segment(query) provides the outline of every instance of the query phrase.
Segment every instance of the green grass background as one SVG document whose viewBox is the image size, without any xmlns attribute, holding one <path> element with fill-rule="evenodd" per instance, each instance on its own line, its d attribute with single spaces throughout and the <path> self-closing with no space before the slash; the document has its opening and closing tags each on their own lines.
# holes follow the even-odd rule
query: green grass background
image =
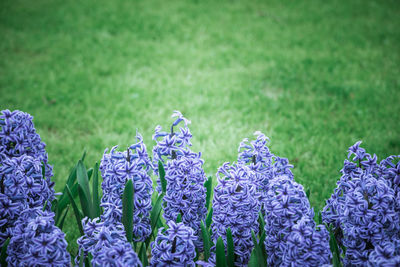
<svg viewBox="0 0 400 267">
<path fill-rule="evenodd" d="M 202 151 L 207 174 L 213 175 L 222 162 L 236 160 L 238 143 L 258 129 L 271 138 L 270 148 L 277 155 L 288 158 L 294 166 L 295 179 L 311 190 L 311 204 L 320 209 L 334 188 L 348 147 L 358 140 L 363 140 L 366 149 L 380 158 L 400 152 L 400 5 L 398 1 L 341 1 L 246 1 L 242 0 L 220 1 L 195 0 L 177 1 L 128 1 L 90 0 L 77 2 L 69 0 L 1 0 L 0 5 L 0 109 L 20 109 L 33 115 L 37 130 L 46 143 L 50 161 L 54 166 L 56 189 L 60 191 L 70 169 L 86 148 L 88 153 L 86 162 L 91 165 L 100 160 L 104 149 L 119 144 L 124 148 L 133 142 L 136 129 L 143 134 L 149 151 L 153 145 L 151 138 L 155 125 L 169 126 L 172 110 L 179 110 L 192 121 L 194 151 Z M 70 243 L 77 236 L 72 214 L 65 229 Z"/>
</svg>

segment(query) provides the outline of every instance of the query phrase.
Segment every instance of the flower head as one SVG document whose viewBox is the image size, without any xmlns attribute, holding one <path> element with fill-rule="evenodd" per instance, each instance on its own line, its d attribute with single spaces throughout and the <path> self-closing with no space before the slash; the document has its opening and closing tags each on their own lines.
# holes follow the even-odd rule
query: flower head
<svg viewBox="0 0 400 267">
<path fill-rule="evenodd" d="M 197 239 L 192 228 L 186 226 L 182 223 L 175 223 L 172 221 L 168 221 L 168 229 L 160 228 L 157 236 L 154 242 L 151 243 L 151 248 L 152 258 L 150 264 L 152 266 L 195 266 L 194 260 L 196 255 L 194 242 Z"/>
<path fill-rule="evenodd" d="M 65 240 L 65 235 L 59 228 L 54 225 L 54 214 L 51 212 L 43 211 L 39 208 L 25 210 L 21 213 L 16 223 L 7 251 L 8 256 L 7 259 L 9 266 L 70 266 L 70 256 L 67 250 L 67 243 Z"/>
<path fill-rule="evenodd" d="M 257 234 L 259 230 L 258 218 L 260 209 L 259 194 L 256 185 L 256 178 L 254 172 L 245 165 L 239 164 L 232 164 L 226 163 L 219 168 L 217 173 L 218 183 L 214 189 L 213 210 L 214 208 L 211 228 L 213 233 L 212 239 L 216 245 L 217 238 L 221 236 L 226 246 L 226 229 L 231 228 L 235 250 L 237 256 L 235 265 L 240 266 L 244 266 L 248 263 L 253 245 L 251 234 L 252 230 Z M 211 259 L 213 263 L 215 260 L 215 254 Z M 215 245 L 212 249 L 215 250 Z"/>
<path fill-rule="evenodd" d="M 266 234 L 265 245 L 268 256 L 268 264 L 275 266 L 279 265 L 288 266 L 292 265 L 313 266 L 317 263 L 321 264 L 329 262 L 329 239 L 328 234 L 323 226 L 319 226 L 320 231 L 317 230 L 313 219 L 314 213 L 310 206 L 309 202 L 302 186 L 287 176 L 278 176 L 269 182 L 264 204 L 265 212 L 265 230 Z M 320 247 L 317 250 L 316 246 Z"/>
<path fill-rule="evenodd" d="M 399 163 L 395 163 L 396 156 L 392 156 L 382 161 L 378 165 L 376 155 L 372 156 L 360 147 L 361 141 L 349 148 L 349 156 L 356 155 L 350 160 L 345 160 L 341 178 L 337 183 L 337 187 L 324 208 L 322 215 L 323 221 L 332 226 L 339 245 L 346 247 L 346 251 L 344 259 L 344 263 L 350 265 L 367 265 L 371 254 L 377 252 L 378 247 L 386 247 L 388 242 L 397 242 L 400 238 L 400 201 L 399 187 L 396 183 L 396 169 Z"/>
<path fill-rule="evenodd" d="M 206 179 L 204 171 L 202 167 L 203 161 L 199 158 L 193 158 L 181 157 L 180 159 L 170 160 L 167 164 L 167 171 L 165 177 L 167 181 L 167 187 L 166 194 L 163 199 L 165 204 L 164 209 L 164 218 L 168 221 L 176 221 L 179 214 L 181 215 L 182 221 L 186 226 L 190 226 L 194 231 L 194 234 L 199 238 L 195 242 L 196 247 L 200 249 L 202 248 L 200 222 L 204 220 L 207 213 L 207 210 L 205 206 L 206 198 L 206 190 L 204 186 Z"/>
<path fill-rule="evenodd" d="M 46 203 L 46 210 L 50 210 L 51 206 L 51 202 L 54 198 L 54 184 L 49 177 L 42 177 L 42 162 L 38 159 L 27 155 L 23 155 L 18 157 L 6 158 L 0 167 L 0 224 L 1 228 L 0 241 L 1 246 L 6 239 L 6 238 L 11 235 L 11 231 L 22 211 L 28 208 L 40 208 L 42 209 Z"/>
<path fill-rule="evenodd" d="M 124 152 L 116 151 L 116 146 L 111 149 L 110 154 L 105 151 L 100 167 L 102 174 L 103 180 L 102 184 L 103 194 L 101 205 L 104 209 L 104 213 L 101 218 L 105 221 L 116 222 L 121 222 L 122 216 L 122 197 L 125 185 L 128 180 L 132 180 L 134 187 L 134 213 L 133 232 L 135 241 L 144 241 L 150 235 L 151 231 L 150 219 L 152 187 L 152 181 L 148 173 L 151 171 L 151 162 L 146 151 L 141 135 L 137 134 L 138 143 L 132 145 Z"/>
<path fill-rule="evenodd" d="M 93 266 L 143 266 L 142 265 L 137 255 L 127 240 L 125 235 L 124 226 L 119 222 L 101 221 L 98 217 L 92 220 L 86 217 L 82 222 L 85 234 L 77 240 L 80 253 L 75 260 L 77 266 L 83 256 L 87 257 L 89 253 L 93 256 L 92 263 Z"/>
<path fill-rule="evenodd" d="M 45 143 L 42 142 L 40 136 L 36 132 L 33 122 L 33 117 L 27 113 L 17 110 L 13 111 L 3 110 L 0 115 L 0 163 L 8 158 L 17 157 L 24 155 L 27 155 L 37 159 L 45 164 L 45 176 L 49 178 L 52 176 L 52 168 L 48 163 L 48 157 L 45 148 Z"/>
</svg>

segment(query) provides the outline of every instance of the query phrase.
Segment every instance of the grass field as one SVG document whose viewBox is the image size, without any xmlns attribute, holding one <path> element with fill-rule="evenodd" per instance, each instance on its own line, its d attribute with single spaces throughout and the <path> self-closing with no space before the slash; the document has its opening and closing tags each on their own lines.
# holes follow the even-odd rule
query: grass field
<svg viewBox="0 0 400 267">
<path fill-rule="evenodd" d="M 179 110 L 192 121 L 194 151 L 202 151 L 207 173 L 212 176 L 223 162 L 236 160 L 238 143 L 245 137 L 252 137 L 253 131 L 260 130 L 271 138 L 271 150 L 277 155 L 288 158 L 294 166 L 295 179 L 311 190 L 311 205 L 321 208 L 335 186 L 348 147 L 358 140 L 363 140 L 366 149 L 380 158 L 400 152 L 400 8 L 398 1 L 227 1 L 108 1 L 102 0 L 84 1 L 38 0 L 34 1 L 4 0 L 0 2 L 0 109 L 19 109 L 33 114 L 37 130 L 46 143 L 50 161 L 54 165 L 56 189 L 61 190 L 70 168 L 79 158 L 85 148 L 88 152 L 86 163 L 91 165 L 100 160 L 104 149 L 119 144 L 124 148 L 133 142 L 136 129 L 143 134 L 149 151 L 153 145 L 151 138 L 155 125 L 168 126 L 173 110 Z M 72 217 L 66 229 L 70 241 L 76 237 L 75 222 Z"/>
</svg>

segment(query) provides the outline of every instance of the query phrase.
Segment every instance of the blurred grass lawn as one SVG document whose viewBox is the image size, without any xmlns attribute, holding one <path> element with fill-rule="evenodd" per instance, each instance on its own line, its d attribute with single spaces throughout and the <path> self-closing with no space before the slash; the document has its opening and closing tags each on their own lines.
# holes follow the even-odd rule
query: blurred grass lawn
<svg viewBox="0 0 400 267">
<path fill-rule="evenodd" d="M 4 0 L 0 4 L 0 109 L 20 109 L 33 115 L 37 130 L 47 145 L 50 161 L 54 165 L 56 189 L 61 190 L 69 169 L 81 155 L 84 149 L 88 150 L 87 162 L 91 166 L 100 159 L 105 148 L 118 144 L 124 147 L 134 142 L 134 136 L 137 128 L 143 135 L 149 151 L 152 147 L 151 136 L 157 123 L 166 126 L 171 122 L 170 115 L 175 108 L 192 120 L 192 128 L 194 151 L 202 151 L 207 173 L 212 176 L 223 162 L 236 160 L 238 143 L 245 137 L 252 137 L 254 130 L 261 130 L 271 138 L 271 150 L 277 155 L 289 158 L 293 165 L 296 180 L 311 189 L 311 205 L 321 208 L 335 186 L 348 147 L 358 140 L 363 140 L 366 149 L 380 158 L 400 152 L 400 44 L 400 6 L 398 1 L 241 1 L 237 0 L 225 1 L 115 1 L 101 0 L 80 2 L 55 0 L 18 1 Z M 66 229 L 70 241 L 77 235 L 72 214 Z"/>
</svg>

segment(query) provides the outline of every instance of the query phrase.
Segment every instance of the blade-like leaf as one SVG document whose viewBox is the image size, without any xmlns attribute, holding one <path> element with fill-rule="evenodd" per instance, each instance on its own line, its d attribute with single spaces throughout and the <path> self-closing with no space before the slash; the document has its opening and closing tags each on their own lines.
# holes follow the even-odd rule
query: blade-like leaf
<svg viewBox="0 0 400 267">
<path fill-rule="evenodd" d="M 206 220 L 206 225 L 208 229 L 209 229 L 211 225 L 213 212 L 213 208 L 211 207 L 207 215 Z"/>
<path fill-rule="evenodd" d="M 339 267 L 341 266 L 340 259 L 340 254 L 337 242 L 331 226 L 325 228 L 329 229 L 328 230 L 330 235 L 329 245 L 330 243 L 330 249 L 332 253 L 334 267 Z M 336 264 L 338 265 L 335 265 Z"/>
<path fill-rule="evenodd" d="M 216 266 L 221 267 L 225 267 L 227 266 L 226 263 L 225 249 L 223 241 L 221 237 L 218 237 L 217 243 L 216 246 Z"/>
<path fill-rule="evenodd" d="M 69 209 L 70 206 L 68 205 L 63 215 L 63 217 L 62 217 L 60 222 L 59 225 L 57 225 L 60 229 L 61 230 L 62 230 L 64 222 L 65 222 L 65 219 L 68 213 Z"/>
<path fill-rule="evenodd" d="M 126 235 L 128 242 L 132 242 L 133 240 L 133 223 L 134 201 L 134 189 L 133 185 L 132 180 L 128 180 L 125 186 L 122 199 L 123 206 L 122 217 L 122 221 L 125 228 L 126 234 Z"/>
<path fill-rule="evenodd" d="M 161 211 L 162 209 L 162 205 L 164 194 L 165 193 L 161 193 L 158 197 L 154 204 L 154 205 L 150 214 L 151 226 L 152 231 L 151 233 L 153 234 L 159 220 Z M 145 244 L 146 242 L 146 247 L 148 247 L 150 243 L 151 239 L 151 236 L 147 238 Z"/>
<path fill-rule="evenodd" d="M 261 211 L 259 211 L 259 218 L 260 232 L 262 232 L 264 230 L 265 226 L 265 222 L 264 217 Z"/>
<path fill-rule="evenodd" d="M 7 266 L 6 257 L 7 259 L 7 248 L 10 241 L 10 239 L 8 238 L 3 245 L 1 250 L 0 259 L 0 266 Z"/>
<path fill-rule="evenodd" d="M 311 190 L 312 189 L 308 188 L 306 190 L 306 194 L 307 198 L 310 198 Z"/>
<path fill-rule="evenodd" d="M 262 252 L 259 245 L 258 244 L 256 236 L 254 232 L 254 230 L 252 230 L 252 236 L 254 247 L 254 249 L 256 254 L 256 258 L 259 265 L 259 266 L 263 266 L 264 259 L 263 258 Z"/>
<path fill-rule="evenodd" d="M 84 192 L 81 186 L 79 184 L 78 189 L 79 197 L 84 217 L 94 218 L 91 213 L 89 201 L 84 193 Z"/>
<path fill-rule="evenodd" d="M 148 259 L 146 252 L 146 248 L 145 243 L 142 243 L 142 245 L 139 252 L 139 257 L 141 261 L 143 266 L 149 266 Z"/>
<path fill-rule="evenodd" d="M 92 184 L 93 204 L 93 207 L 95 211 L 95 217 L 100 217 L 101 211 L 100 202 L 98 184 L 99 186 L 98 179 L 99 163 L 98 165 L 97 161 L 94 167 L 93 177 Z"/>
<path fill-rule="evenodd" d="M 259 263 L 257 262 L 257 258 L 256 253 L 254 248 L 251 254 L 250 261 L 249 259 L 248 267 L 258 267 Z"/>
<path fill-rule="evenodd" d="M 80 230 L 81 235 L 85 235 L 84 234 L 82 225 L 80 212 L 76 204 L 69 187 L 67 184 L 66 187 L 67 194 L 70 200 L 70 202 L 73 208 L 75 216 L 78 226 L 79 232 Z"/>
<path fill-rule="evenodd" d="M 209 233 L 203 221 L 201 221 L 201 227 L 202 237 L 204 248 L 204 257 L 205 261 L 209 261 L 208 260 L 210 256 L 210 250 L 211 246 L 210 237 Z"/>
<path fill-rule="evenodd" d="M 90 180 L 93 174 L 93 170 L 94 172 L 93 168 L 91 168 L 87 170 L 88 181 L 89 180 Z"/>
<path fill-rule="evenodd" d="M 94 212 L 91 195 L 89 187 L 89 182 L 86 169 L 82 161 L 80 160 L 77 165 L 77 177 L 78 183 L 80 186 L 81 190 L 77 189 L 81 199 L 82 204 L 82 200 L 81 195 L 83 195 L 87 205 L 87 212 L 86 212 L 84 207 L 81 208 L 83 209 L 85 216 L 92 218 L 96 217 Z"/>
<path fill-rule="evenodd" d="M 158 164 L 158 170 L 161 183 L 162 188 L 162 192 L 165 194 L 166 192 L 167 182 L 165 178 L 165 170 L 163 165 L 161 161 L 159 161 Z"/>
<path fill-rule="evenodd" d="M 228 267 L 234 267 L 235 256 L 234 251 L 234 246 L 232 232 L 230 228 L 229 227 L 226 231 L 227 245 L 227 262 Z"/>
<path fill-rule="evenodd" d="M 182 222 L 182 217 L 181 213 L 179 213 L 176 220 L 176 223 L 178 223 Z"/>
<path fill-rule="evenodd" d="M 204 184 L 204 185 L 206 189 L 206 206 L 207 210 L 209 209 L 212 193 L 212 176 L 209 176 L 207 180 Z"/>
</svg>

